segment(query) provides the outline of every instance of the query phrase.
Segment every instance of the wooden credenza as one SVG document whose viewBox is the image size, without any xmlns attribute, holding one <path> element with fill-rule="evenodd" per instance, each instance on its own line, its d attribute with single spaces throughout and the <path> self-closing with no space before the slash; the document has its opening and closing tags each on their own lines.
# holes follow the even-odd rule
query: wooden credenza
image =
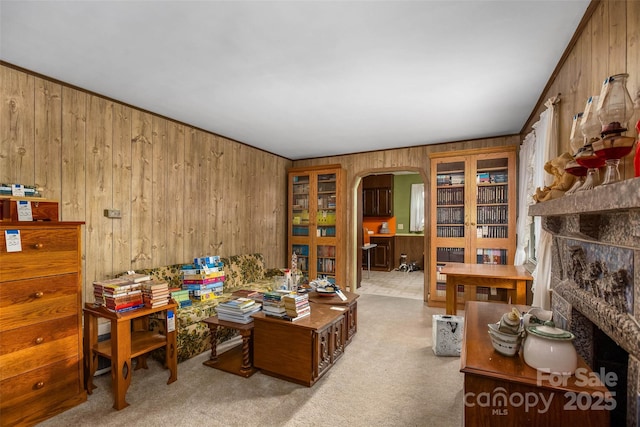
<svg viewBox="0 0 640 427">
<path fill-rule="evenodd" d="M 328 306 L 313 304 L 311 308 L 311 315 L 303 319 L 293 322 L 265 316 L 263 312 L 254 314 L 254 366 L 266 374 L 311 387 L 342 356 L 345 346 L 345 312 L 332 309 Z"/>
<path fill-rule="evenodd" d="M 309 294 L 309 301 L 313 304 L 312 308 L 316 305 L 331 305 L 345 308 L 345 346 L 350 343 L 357 331 L 357 300 L 360 295 L 347 291 L 342 291 L 347 298 L 348 299 L 344 301 L 337 296 L 321 296 L 316 292 L 314 291 Z"/>
<path fill-rule="evenodd" d="M 497 322 L 510 306 L 498 303 L 470 301 L 466 303 L 464 334 L 461 357 L 461 370 L 464 374 L 464 425 L 473 427 L 528 426 L 555 426 L 606 427 L 610 425 L 610 412 L 606 408 L 616 403 L 605 387 L 580 357 L 577 374 L 564 379 L 539 373 L 524 362 L 521 352 L 515 357 L 502 356 L 494 350 L 487 332 L 487 324 Z M 516 305 L 520 311 L 528 311 L 528 306 Z"/>
<path fill-rule="evenodd" d="M 0 227 L 0 420 L 1 426 L 16 425 L 33 425 L 85 401 L 87 397 L 83 384 L 82 334 L 81 311 L 81 222 L 1 222 Z M 5 230 L 20 232 L 21 252 L 8 252 Z"/>
</svg>

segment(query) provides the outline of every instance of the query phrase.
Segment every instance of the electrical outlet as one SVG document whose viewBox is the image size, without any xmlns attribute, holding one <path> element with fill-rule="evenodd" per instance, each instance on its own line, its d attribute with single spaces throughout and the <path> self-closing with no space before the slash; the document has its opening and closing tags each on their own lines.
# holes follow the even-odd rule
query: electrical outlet
<svg viewBox="0 0 640 427">
<path fill-rule="evenodd" d="M 121 218 L 121 215 L 120 210 L 114 209 L 105 209 L 104 212 L 104 216 L 108 218 Z"/>
<path fill-rule="evenodd" d="M 400 223 L 401 224 L 397 224 L 397 228 L 398 230 L 402 230 L 404 229 L 404 225 Z"/>
</svg>

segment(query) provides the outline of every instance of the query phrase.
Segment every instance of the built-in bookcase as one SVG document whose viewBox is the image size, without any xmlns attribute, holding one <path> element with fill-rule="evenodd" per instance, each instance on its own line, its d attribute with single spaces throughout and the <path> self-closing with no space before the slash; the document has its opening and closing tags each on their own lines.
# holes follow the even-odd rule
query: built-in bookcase
<svg viewBox="0 0 640 427">
<path fill-rule="evenodd" d="M 306 281 L 324 278 L 345 288 L 346 277 L 344 229 L 345 208 L 344 203 L 345 193 L 344 170 L 338 165 L 290 169 L 288 173 L 289 199 L 288 261 L 294 252 L 297 256 L 297 267 Z"/>
<path fill-rule="evenodd" d="M 515 255 L 516 185 L 515 146 L 445 153 L 433 153 L 430 158 L 432 190 L 430 200 L 431 222 L 431 265 L 428 271 L 430 280 L 429 289 L 429 304 L 443 307 L 446 299 L 446 276 L 440 272 L 445 264 L 454 262 L 496 264 L 511 264 Z M 499 300 L 507 297 L 503 290 L 477 287 L 472 298 L 478 300 Z M 457 296 L 460 304 L 471 297 L 460 285 Z"/>
</svg>

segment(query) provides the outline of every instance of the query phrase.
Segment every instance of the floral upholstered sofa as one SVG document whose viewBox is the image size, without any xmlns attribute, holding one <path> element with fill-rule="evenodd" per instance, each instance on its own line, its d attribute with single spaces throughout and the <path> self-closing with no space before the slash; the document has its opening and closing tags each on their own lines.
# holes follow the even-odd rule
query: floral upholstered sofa
<svg viewBox="0 0 640 427">
<path fill-rule="evenodd" d="M 229 256 L 228 258 L 220 257 L 224 265 L 225 279 L 222 296 L 207 301 L 193 301 L 191 306 L 177 309 L 176 322 L 178 357 L 178 363 L 211 349 L 210 332 L 203 320 L 216 314 L 216 307 L 219 303 L 230 299 L 233 292 L 242 289 L 249 289 L 264 292 L 272 290 L 273 277 L 283 273 L 278 269 L 266 269 L 264 265 L 264 256 L 259 253 Z M 154 278 L 167 281 L 170 287 L 181 287 L 181 268 L 183 264 L 174 264 L 150 269 L 135 270 L 136 272 L 148 274 Z M 219 342 L 223 342 L 233 337 L 238 331 L 224 329 L 218 332 Z M 150 323 L 152 328 L 160 330 L 164 327 L 164 323 L 152 319 Z M 164 360 L 163 348 L 156 351 L 155 356 Z"/>
</svg>

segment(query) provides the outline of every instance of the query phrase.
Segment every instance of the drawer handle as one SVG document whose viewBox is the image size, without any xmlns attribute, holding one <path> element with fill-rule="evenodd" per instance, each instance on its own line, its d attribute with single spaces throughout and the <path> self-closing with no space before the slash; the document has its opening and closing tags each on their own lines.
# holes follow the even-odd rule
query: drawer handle
<svg viewBox="0 0 640 427">
<path fill-rule="evenodd" d="M 39 337 L 35 339 L 35 343 L 37 344 L 41 344 L 44 340 L 44 338 L 43 337 Z"/>
<path fill-rule="evenodd" d="M 44 382 L 42 381 L 40 381 L 36 383 L 35 386 L 36 389 L 42 389 L 44 386 Z"/>
<path fill-rule="evenodd" d="M 33 245 L 35 249 L 41 249 L 45 246 L 41 243 L 37 243 Z"/>
<path fill-rule="evenodd" d="M 42 291 L 38 291 L 40 292 L 36 292 L 34 295 L 35 298 L 42 298 L 44 294 Z"/>
</svg>

